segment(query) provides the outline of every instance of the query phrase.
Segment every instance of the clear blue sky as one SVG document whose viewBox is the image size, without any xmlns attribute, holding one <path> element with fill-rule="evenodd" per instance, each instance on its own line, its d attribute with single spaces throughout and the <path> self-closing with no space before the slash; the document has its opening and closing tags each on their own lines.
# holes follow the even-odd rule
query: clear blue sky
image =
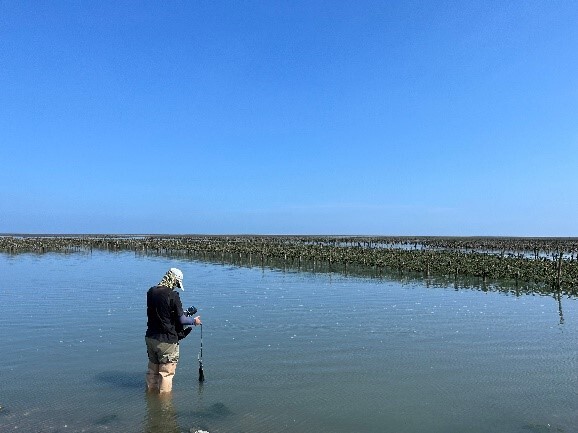
<svg viewBox="0 0 578 433">
<path fill-rule="evenodd" d="M 578 1 L 314 1 L 36 1 L 0 0 L 0 233 L 196 233 L 426 235 L 578 236 Z"/>
</svg>

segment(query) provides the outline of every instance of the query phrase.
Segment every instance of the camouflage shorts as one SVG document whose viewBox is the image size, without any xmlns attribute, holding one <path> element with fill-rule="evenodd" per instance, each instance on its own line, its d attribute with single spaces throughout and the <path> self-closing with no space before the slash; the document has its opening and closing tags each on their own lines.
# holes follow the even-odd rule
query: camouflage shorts
<svg viewBox="0 0 578 433">
<path fill-rule="evenodd" d="M 162 342 L 153 338 L 145 337 L 148 358 L 150 362 L 156 364 L 177 363 L 179 358 L 179 345 L 176 343 L 168 343 Z"/>
</svg>

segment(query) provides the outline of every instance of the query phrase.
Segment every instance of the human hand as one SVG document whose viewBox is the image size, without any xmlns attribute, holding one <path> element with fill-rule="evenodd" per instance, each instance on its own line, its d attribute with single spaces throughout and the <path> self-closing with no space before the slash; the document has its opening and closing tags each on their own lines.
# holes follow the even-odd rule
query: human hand
<svg viewBox="0 0 578 433">
<path fill-rule="evenodd" d="M 194 318 L 194 326 L 201 325 L 202 325 L 202 322 L 200 316 L 198 316 Z"/>
</svg>

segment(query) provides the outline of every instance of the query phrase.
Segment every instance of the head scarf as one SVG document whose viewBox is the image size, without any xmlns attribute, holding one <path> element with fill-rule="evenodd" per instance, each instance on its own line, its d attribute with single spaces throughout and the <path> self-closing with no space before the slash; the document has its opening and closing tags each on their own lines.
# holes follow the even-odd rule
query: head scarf
<svg viewBox="0 0 578 433">
<path fill-rule="evenodd" d="M 178 286 L 181 290 L 185 290 L 183 288 L 182 279 L 177 276 L 172 270 L 178 271 L 182 276 L 182 272 L 174 268 L 170 268 L 166 273 L 161 280 L 158 285 L 166 287 L 173 289 Z"/>
</svg>

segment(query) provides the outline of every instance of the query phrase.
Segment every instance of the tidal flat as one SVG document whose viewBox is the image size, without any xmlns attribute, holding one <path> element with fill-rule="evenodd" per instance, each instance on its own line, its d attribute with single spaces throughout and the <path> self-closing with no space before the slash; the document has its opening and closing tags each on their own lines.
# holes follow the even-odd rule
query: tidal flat
<svg viewBox="0 0 578 433">
<path fill-rule="evenodd" d="M 525 249 L 507 249 L 503 243 L 450 239 L 455 254 L 482 254 L 496 258 L 541 261 L 554 268 L 553 281 L 508 279 L 465 273 L 441 272 L 430 262 L 429 272 L 408 267 L 380 266 L 369 260 L 395 253 L 449 254 L 447 241 L 438 239 L 416 244 L 416 240 L 318 237 L 231 237 L 79 236 L 13 236 L 3 236 L 0 257 L 0 324 L 5 344 L 11 348 L 0 374 L 0 431 L 69 432 L 132 432 L 293 433 L 473 432 L 478 433 L 577 432 L 578 418 L 578 300 L 570 285 L 557 286 L 557 264 L 562 256 L 561 282 L 568 282 L 576 256 L 572 241 L 546 241 L 534 250 L 528 239 Z M 206 382 L 198 383 L 197 361 L 200 345 L 198 328 L 183 341 L 172 398 L 164 400 L 145 394 L 146 352 L 144 342 L 146 323 L 146 292 L 172 265 L 184 270 L 183 305 L 196 305 L 203 319 L 203 355 Z M 356 255 L 360 261 L 337 259 Z"/>
<path fill-rule="evenodd" d="M 444 278 L 444 284 L 451 280 L 455 283 L 481 285 L 516 290 L 577 296 L 578 292 L 578 238 L 448 237 L 286 236 L 237 236 L 175 235 L 167 236 L 149 235 L 22 235 L 0 235 L 0 250 L 12 254 L 27 252 L 66 252 L 99 250 L 110 251 L 133 251 L 141 254 L 193 258 L 221 262 L 225 261 L 252 266 L 259 265 L 284 269 L 288 267 L 300 269 L 366 275 L 400 275 L 418 278 Z"/>
</svg>

